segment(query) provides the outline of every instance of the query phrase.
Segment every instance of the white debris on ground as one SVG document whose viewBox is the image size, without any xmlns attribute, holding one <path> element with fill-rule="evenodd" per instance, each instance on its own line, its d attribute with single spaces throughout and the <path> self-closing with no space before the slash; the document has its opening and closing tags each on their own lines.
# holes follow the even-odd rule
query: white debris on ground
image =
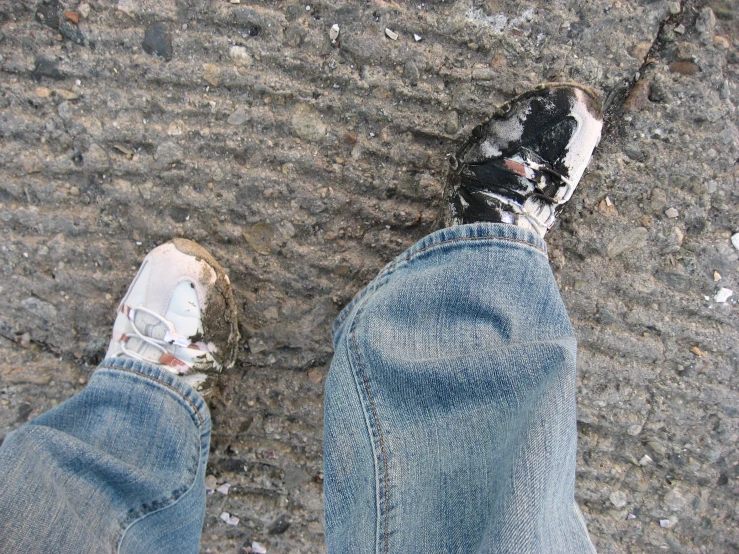
<svg viewBox="0 0 739 554">
<path fill-rule="evenodd" d="M 665 211 L 665 216 L 668 218 L 676 218 L 680 215 L 677 209 L 671 207 L 666 210 Z"/>
<path fill-rule="evenodd" d="M 739 250 L 739 233 L 735 233 L 735 234 L 731 236 L 731 241 L 733 246 L 738 250 Z"/>
<path fill-rule="evenodd" d="M 224 495 L 228 495 L 231 485 L 228 483 L 224 483 L 216 488 L 215 491 L 220 493 Z"/>
<path fill-rule="evenodd" d="M 252 553 L 257 554 L 267 554 L 267 550 L 265 546 L 258 542 L 254 541 L 251 546 L 252 552 Z"/>
<path fill-rule="evenodd" d="M 730 289 L 722 287 L 716 294 L 714 297 L 715 302 L 720 303 L 724 303 L 733 295 L 733 291 Z"/>
<path fill-rule="evenodd" d="M 239 518 L 235 516 L 230 515 L 228 512 L 224 512 L 220 514 L 220 519 L 224 521 L 225 523 L 229 525 L 234 526 L 238 525 L 239 521 Z"/>
<path fill-rule="evenodd" d="M 332 43 L 336 41 L 338 37 L 340 32 L 340 28 L 338 24 L 333 24 L 329 31 L 329 37 Z"/>
</svg>

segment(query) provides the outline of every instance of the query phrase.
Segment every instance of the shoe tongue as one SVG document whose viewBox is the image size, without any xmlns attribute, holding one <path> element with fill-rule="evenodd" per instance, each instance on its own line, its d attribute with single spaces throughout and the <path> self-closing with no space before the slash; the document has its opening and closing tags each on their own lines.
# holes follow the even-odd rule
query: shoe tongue
<svg viewBox="0 0 739 554">
<path fill-rule="evenodd" d="M 200 302 L 195 287 L 188 281 L 183 281 L 176 286 L 173 292 L 164 317 L 172 323 L 178 335 L 186 337 L 191 337 L 202 336 L 201 311 Z"/>
<path fill-rule="evenodd" d="M 200 322 L 199 318 L 180 315 L 168 312 L 166 319 L 171 322 L 176 330 L 177 334 L 181 336 L 186 337 L 193 341 L 202 340 L 202 333 L 200 327 Z"/>
</svg>

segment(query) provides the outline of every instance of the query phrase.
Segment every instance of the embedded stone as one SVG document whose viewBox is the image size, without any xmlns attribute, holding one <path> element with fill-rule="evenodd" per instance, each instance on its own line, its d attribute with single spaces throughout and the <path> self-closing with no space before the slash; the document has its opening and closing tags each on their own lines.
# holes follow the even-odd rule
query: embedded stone
<svg viewBox="0 0 739 554">
<path fill-rule="evenodd" d="M 173 55 L 172 36 L 166 24 L 162 22 L 158 22 L 153 24 L 146 29 L 142 46 L 145 52 L 151 55 L 159 57 L 167 61 L 171 60 Z"/>
</svg>

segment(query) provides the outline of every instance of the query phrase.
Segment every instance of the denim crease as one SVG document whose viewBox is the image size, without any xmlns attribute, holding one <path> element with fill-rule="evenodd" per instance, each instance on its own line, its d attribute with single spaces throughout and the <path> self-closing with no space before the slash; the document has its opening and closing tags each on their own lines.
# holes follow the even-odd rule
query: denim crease
<svg viewBox="0 0 739 554">
<path fill-rule="evenodd" d="M 129 553 L 150 552 L 179 554 L 198 551 L 205 509 L 204 477 L 211 431 L 208 408 L 200 395 L 186 383 L 162 368 L 132 360 L 109 358 L 102 362 L 83 391 L 8 435 L 0 448 L 0 489 L 14 494 L 0 494 L 0 532 L 3 553 L 54 552 L 60 554 L 112 552 Z"/>
<path fill-rule="evenodd" d="M 576 339 L 546 256 L 546 246 L 539 236 L 514 226 L 488 223 L 446 228 L 425 237 L 392 262 L 340 314 L 333 328 L 334 356 L 326 384 L 324 437 L 325 512 L 328 553 L 391 553 L 590 553 L 594 550 L 574 497 L 576 450 L 575 387 Z"/>
</svg>

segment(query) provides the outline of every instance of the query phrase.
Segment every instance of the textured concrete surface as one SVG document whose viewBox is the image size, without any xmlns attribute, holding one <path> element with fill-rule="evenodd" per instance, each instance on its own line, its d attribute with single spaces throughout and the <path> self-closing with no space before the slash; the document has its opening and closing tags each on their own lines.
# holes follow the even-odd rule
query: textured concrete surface
<svg viewBox="0 0 739 554">
<path fill-rule="evenodd" d="M 215 425 L 210 473 L 233 488 L 209 497 L 202 552 L 243 553 L 256 539 L 272 553 L 323 552 L 321 461 L 323 380 L 331 355 L 329 328 L 338 311 L 387 261 L 433 228 L 449 154 L 494 105 L 543 80 L 579 80 L 602 91 L 608 107 L 608 130 L 579 191 L 549 239 L 551 260 L 580 341 L 578 497 L 599 552 L 739 552 L 739 361 L 739 254 L 729 238 L 739 230 L 739 135 L 736 106 L 739 95 L 739 3 L 605 0 L 406 2 L 328 0 L 310 3 L 202 0 L 49 0 L 0 2 L 0 349 L 0 436 L 80 390 L 104 352 L 117 303 L 145 252 L 174 235 L 197 239 L 223 263 L 236 286 L 244 341 L 236 370 L 222 378 L 210 401 Z M 738 291 L 725 303 L 714 300 L 721 287 Z M 223 510 L 241 519 L 231 527 L 218 518 Z M 336 23 L 341 31 L 332 45 L 329 29 Z"/>
</svg>

